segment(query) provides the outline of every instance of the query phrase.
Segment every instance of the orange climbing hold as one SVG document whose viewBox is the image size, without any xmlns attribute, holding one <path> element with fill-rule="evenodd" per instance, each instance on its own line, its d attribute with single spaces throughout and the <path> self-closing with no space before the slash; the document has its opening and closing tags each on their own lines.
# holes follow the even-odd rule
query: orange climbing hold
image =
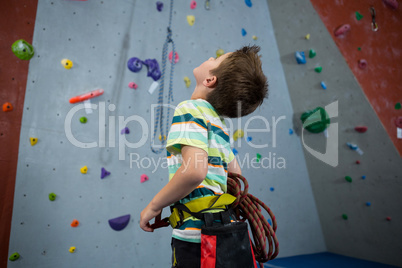
<svg viewBox="0 0 402 268">
<path fill-rule="evenodd" d="M 73 228 L 78 227 L 79 223 L 79 221 L 75 219 L 71 222 L 70 226 L 71 224 L 71 227 L 75 227 Z"/>
<path fill-rule="evenodd" d="M 13 107 L 11 103 L 7 102 L 3 104 L 3 110 L 4 112 L 8 112 L 13 110 Z"/>
</svg>

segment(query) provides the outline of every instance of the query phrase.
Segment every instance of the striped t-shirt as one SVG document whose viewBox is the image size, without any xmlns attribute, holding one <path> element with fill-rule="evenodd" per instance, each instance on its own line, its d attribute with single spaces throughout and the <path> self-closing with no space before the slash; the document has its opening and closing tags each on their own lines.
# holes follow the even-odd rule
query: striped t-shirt
<svg viewBox="0 0 402 268">
<path fill-rule="evenodd" d="M 176 107 L 167 141 L 167 158 L 169 173 L 169 180 L 173 177 L 175 173 L 182 164 L 181 147 L 187 145 L 199 148 L 207 152 L 208 156 L 208 171 L 205 179 L 196 189 L 183 199 L 179 201 L 184 204 L 190 201 L 204 196 L 219 195 L 227 191 L 227 165 L 234 159 L 234 155 L 230 147 L 230 138 L 224 121 L 217 113 L 210 103 L 202 99 L 183 101 Z M 193 217 L 186 219 L 183 225 L 173 230 L 173 237 L 184 241 L 200 243 L 201 235 L 200 231 L 203 222 Z"/>
</svg>

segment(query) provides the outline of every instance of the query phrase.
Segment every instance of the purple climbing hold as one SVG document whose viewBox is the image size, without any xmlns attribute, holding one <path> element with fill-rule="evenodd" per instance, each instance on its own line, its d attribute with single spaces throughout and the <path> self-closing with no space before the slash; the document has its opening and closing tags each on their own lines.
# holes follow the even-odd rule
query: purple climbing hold
<svg viewBox="0 0 402 268">
<path fill-rule="evenodd" d="M 104 168 L 102 166 L 101 173 L 101 179 L 105 178 L 105 177 L 110 175 L 111 173 Z"/>
<path fill-rule="evenodd" d="M 161 72 L 159 66 L 159 65 L 156 59 L 148 59 L 143 62 L 147 67 L 148 69 L 147 77 L 152 77 L 156 82 L 161 76 Z"/>
<path fill-rule="evenodd" d="M 159 12 L 161 12 L 163 8 L 163 2 L 159 1 L 156 2 L 156 7 Z"/>
<path fill-rule="evenodd" d="M 124 134 L 129 134 L 130 132 L 129 128 L 127 127 L 126 127 L 122 129 L 121 132 L 122 136 Z"/>
<path fill-rule="evenodd" d="M 141 60 L 139 58 L 135 57 L 134 57 L 129 59 L 127 65 L 129 69 L 133 72 L 139 72 L 142 68 L 142 64 L 143 64 Z"/>
<path fill-rule="evenodd" d="M 130 218 L 130 214 L 126 214 L 128 215 L 121 216 L 113 219 L 111 219 L 108 221 L 111 228 L 116 231 L 119 231 L 123 229 L 128 225 Z"/>
</svg>

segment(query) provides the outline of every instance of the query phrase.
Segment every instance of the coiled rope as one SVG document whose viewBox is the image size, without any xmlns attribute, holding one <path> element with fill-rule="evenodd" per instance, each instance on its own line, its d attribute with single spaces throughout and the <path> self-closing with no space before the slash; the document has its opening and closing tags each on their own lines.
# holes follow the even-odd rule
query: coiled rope
<svg viewBox="0 0 402 268">
<path fill-rule="evenodd" d="M 279 254 L 279 244 L 275 232 L 277 228 L 277 225 L 275 217 L 271 210 L 259 199 L 248 193 L 248 181 L 241 175 L 229 172 L 227 181 L 228 193 L 236 197 L 236 201 L 232 205 L 237 217 L 237 219 L 243 221 L 248 220 L 253 237 L 252 244 L 256 260 L 257 260 L 262 268 L 264 263 L 273 259 Z M 262 208 L 267 211 L 272 221 L 272 226 L 270 225 L 262 214 Z M 242 191 L 241 183 L 243 181 L 244 188 Z M 268 248 L 267 245 L 267 240 L 268 242 Z"/>
</svg>

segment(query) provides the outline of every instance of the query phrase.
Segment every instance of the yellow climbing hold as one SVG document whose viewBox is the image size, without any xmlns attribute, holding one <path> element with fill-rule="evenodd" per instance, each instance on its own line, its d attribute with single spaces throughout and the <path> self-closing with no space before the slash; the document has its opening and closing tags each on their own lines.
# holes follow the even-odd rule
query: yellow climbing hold
<svg viewBox="0 0 402 268">
<path fill-rule="evenodd" d="M 31 137 L 29 138 L 30 140 L 31 146 L 33 146 L 38 142 L 38 138 Z"/>
<path fill-rule="evenodd" d="M 218 49 L 216 52 L 216 58 L 218 58 L 225 53 L 223 49 Z"/>
<path fill-rule="evenodd" d="M 240 129 L 239 129 L 235 131 L 233 135 L 234 140 L 237 141 L 237 139 L 245 137 L 244 136 L 244 131 Z"/>
<path fill-rule="evenodd" d="M 88 170 L 87 166 L 83 166 L 80 170 L 82 174 L 86 174 Z"/>
<path fill-rule="evenodd" d="M 73 62 L 71 60 L 67 59 L 63 59 L 62 58 L 61 63 L 65 69 L 71 69 L 73 66 Z"/>
<path fill-rule="evenodd" d="M 257 40 L 259 38 L 257 36 L 253 35 L 252 38 L 253 40 Z"/>
<path fill-rule="evenodd" d="M 310 38 L 310 34 L 307 34 L 305 37 L 306 40 L 309 40 Z"/>
<path fill-rule="evenodd" d="M 76 249 L 77 248 L 73 246 L 71 247 L 70 247 L 69 251 L 70 253 L 74 253 Z"/>
<path fill-rule="evenodd" d="M 184 77 L 184 81 L 187 88 L 189 88 L 191 84 L 191 79 L 190 81 L 189 77 L 185 76 L 187 77 Z"/>
<path fill-rule="evenodd" d="M 191 15 L 188 15 L 187 17 L 187 21 L 190 26 L 193 26 L 195 22 L 195 16 Z"/>
</svg>

